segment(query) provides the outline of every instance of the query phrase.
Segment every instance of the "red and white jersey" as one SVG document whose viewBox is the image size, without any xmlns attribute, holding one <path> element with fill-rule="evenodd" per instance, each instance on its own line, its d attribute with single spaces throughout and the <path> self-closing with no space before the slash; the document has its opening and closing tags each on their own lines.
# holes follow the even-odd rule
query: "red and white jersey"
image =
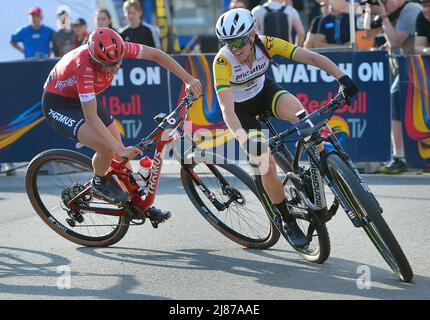
<svg viewBox="0 0 430 320">
<path fill-rule="evenodd" d="M 44 91 L 70 98 L 79 98 L 81 102 L 86 102 L 94 99 L 96 95 L 102 92 L 111 85 L 114 75 L 107 72 L 103 71 L 101 66 L 92 61 L 87 45 L 83 45 L 69 52 L 61 58 L 53 68 L 44 85 Z M 144 45 L 130 42 L 124 42 L 124 58 L 142 58 Z"/>
</svg>

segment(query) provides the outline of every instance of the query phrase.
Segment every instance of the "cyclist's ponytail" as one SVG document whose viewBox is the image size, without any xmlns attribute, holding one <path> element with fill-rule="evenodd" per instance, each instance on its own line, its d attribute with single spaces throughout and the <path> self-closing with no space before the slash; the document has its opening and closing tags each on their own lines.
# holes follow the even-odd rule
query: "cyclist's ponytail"
<svg viewBox="0 0 430 320">
<path fill-rule="evenodd" d="M 256 33 L 254 43 L 262 50 L 264 54 L 269 60 L 270 61 L 278 68 L 279 68 L 279 64 L 276 62 L 271 58 L 269 53 L 267 49 L 263 43 L 258 35 Z"/>
</svg>

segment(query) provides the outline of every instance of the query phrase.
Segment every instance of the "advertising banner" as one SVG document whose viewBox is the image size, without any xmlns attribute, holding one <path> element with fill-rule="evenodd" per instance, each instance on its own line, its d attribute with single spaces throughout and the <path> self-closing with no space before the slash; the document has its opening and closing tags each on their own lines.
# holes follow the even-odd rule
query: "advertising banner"
<svg viewBox="0 0 430 320">
<path fill-rule="evenodd" d="M 361 162 L 380 162 L 390 160 L 390 138 L 391 118 L 389 93 L 390 89 L 390 82 L 388 58 L 386 52 L 364 52 L 350 53 L 349 52 L 324 54 L 339 65 L 344 72 L 353 78 L 359 88 L 359 92 L 350 106 L 345 106 L 337 111 L 329 123 L 341 142 L 354 161 Z M 276 58 L 279 67 L 272 65 L 266 75 L 280 84 L 299 99 L 308 112 L 313 112 L 327 103 L 337 94 L 338 84 L 333 77 L 313 66 L 300 64 L 283 58 Z M 183 65 L 195 76 L 202 80 L 205 91 L 204 96 L 195 103 L 190 113 L 190 118 L 193 122 L 193 131 L 197 131 L 203 128 L 213 130 L 215 137 L 215 145 L 219 146 L 232 138 L 231 133 L 221 134 L 219 129 L 226 127 L 222 119 L 222 114 L 218 104 L 213 86 L 212 67 L 214 55 L 202 55 L 198 56 L 180 56 L 176 58 Z M 289 126 L 288 122 L 276 120 L 272 121 L 278 131 L 286 130 Z M 182 84 L 178 79 L 171 79 L 172 93 L 180 92 Z M 212 146 L 206 137 L 204 145 L 208 147 Z"/>
<path fill-rule="evenodd" d="M 390 157 L 390 138 L 389 71 L 387 54 L 383 52 L 370 52 L 346 53 L 326 54 L 355 80 L 359 88 L 359 93 L 350 106 L 346 106 L 339 110 L 329 123 L 354 161 L 366 162 L 387 161 Z M 56 60 L 44 61 L 9 63 L 0 64 L 0 72 L 11 76 L 1 78 L 2 100 L 0 111 L 0 162 L 13 162 L 28 161 L 40 152 L 52 148 L 68 148 L 81 151 L 87 154 L 93 153 L 74 141 L 53 130 L 44 120 L 40 105 L 43 85 Z M 99 95 L 105 105 L 116 118 L 125 145 L 135 144 L 155 128 L 154 115 L 171 110 L 185 93 L 182 81 L 153 62 L 128 59 L 123 63 L 110 88 Z M 191 131 L 195 132 L 204 129 L 212 139 L 206 139 L 202 147 L 208 148 L 214 146 L 225 149 L 226 143 L 236 143 L 224 124 L 213 86 L 212 67 L 213 55 L 175 56 L 175 59 L 203 82 L 204 94 L 192 107 L 189 115 L 192 125 Z M 337 93 L 338 83 L 324 72 L 314 67 L 296 63 L 285 59 L 277 59 L 279 67 L 271 66 L 266 75 L 278 82 L 299 99 L 307 110 L 311 112 L 324 105 Z M 286 130 L 289 125 L 286 121 L 272 120 L 277 131 Z"/>
<path fill-rule="evenodd" d="M 399 57 L 400 83 L 400 89 L 401 109 L 403 113 L 403 132 L 405 155 L 408 166 L 412 168 L 423 169 L 430 169 L 430 100 L 429 95 L 430 83 L 430 57 L 423 56 Z"/>
<path fill-rule="evenodd" d="M 0 64 L 0 73 L 12 75 L 1 80 L 1 84 L 3 100 L 0 109 L 0 162 L 14 162 L 27 161 L 40 152 L 52 148 L 65 148 L 79 150 L 89 155 L 93 152 L 52 129 L 44 119 L 41 108 L 41 100 L 44 83 L 56 60 L 47 61 L 8 63 Z M 135 144 L 156 127 L 153 117 L 159 113 L 169 111 L 169 105 L 167 71 L 156 64 L 148 61 L 128 60 L 123 63 L 110 88 L 99 95 L 105 105 L 115 117 L 125 145 Z"/>
</svg>

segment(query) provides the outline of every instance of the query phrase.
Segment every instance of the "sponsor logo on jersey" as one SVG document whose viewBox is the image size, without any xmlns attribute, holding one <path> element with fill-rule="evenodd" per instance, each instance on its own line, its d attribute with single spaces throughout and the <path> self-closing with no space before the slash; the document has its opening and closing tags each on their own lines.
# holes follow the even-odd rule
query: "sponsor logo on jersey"
<svg viewBox="0 0 430 320">
<path fill-rule="evenodd" d="M 58 112 L 54 111 L 51 108 L 48 114 L 48 115 L 52 117 L 52 119 L 69 127 L 73 127 L 76 121 L 69 117 Z"/>
<path fill-rule="evenodd" d="M 235 78 L 235 81 L 248 81 L 250 77 L 256 76 L 256 75 L 264 73 L 267 69 L 268 68 L 268 64 L 266 62 L 262 62 L 264 63 L 258 64 L 251 70 L 248 70 L 244 72 L 237 74 Z"/>
<path fill-rule="evenodd" d="M 221 65 L 227 65 L 227 62 L 225 58 L 223 57 L 218 57 L 215 62 L 216 64 Z"/>
<path fill-rule="evenodd" d="M 56 85 L 55 83 L 55 88 L 61 90 L 65 89 L 67 87 L 72 87 L 76 85 L 77 83 L 76 76 L 73 76 L 65 80 L 57 80 Z"/>
<path fill-rule="evenodd" d="M 269 50 L 274 47 L 274 37 L 268 36 L 266 36 L 265 41 L 265 46 L 267 50 Z"/>
<path fill-rule="evenodd" d="M 81 102 L 87 102 L 92 100 L 95 99 L 95 93 L 89 93 L 85 94 L 79 94 L 79 98 Z"/>
</svg>

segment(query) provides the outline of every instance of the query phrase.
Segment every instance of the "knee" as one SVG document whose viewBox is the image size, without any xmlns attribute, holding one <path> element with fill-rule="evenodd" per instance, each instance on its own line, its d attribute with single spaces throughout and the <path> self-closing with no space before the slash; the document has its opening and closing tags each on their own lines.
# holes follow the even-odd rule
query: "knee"
<svg viewBox="0 0 430 320">
<path fill-rule="evenodd" d="M 277 177 L 276 163 L 270 153 L 267 153 L 262 155 L 259 159 L 259 166 L 258 164 L 259 170 L 261 175 L 274 178 Z"/>
<path fill-rule="evenodd" d="M 276 165 L 276 164 L 272 156 L 269 157 L 268 166 L 268 175 L 271 176 L 277 176 Z"/>
<path fill-rule="evenodd" d="M 115 154 L 115 152 L 110 148 L 106 146 L 101 146 L 97 148 L 96 151 L 99 155 L 100 156 L 104 158 L 108 158 L 113 159 Z"/>
</svg>

